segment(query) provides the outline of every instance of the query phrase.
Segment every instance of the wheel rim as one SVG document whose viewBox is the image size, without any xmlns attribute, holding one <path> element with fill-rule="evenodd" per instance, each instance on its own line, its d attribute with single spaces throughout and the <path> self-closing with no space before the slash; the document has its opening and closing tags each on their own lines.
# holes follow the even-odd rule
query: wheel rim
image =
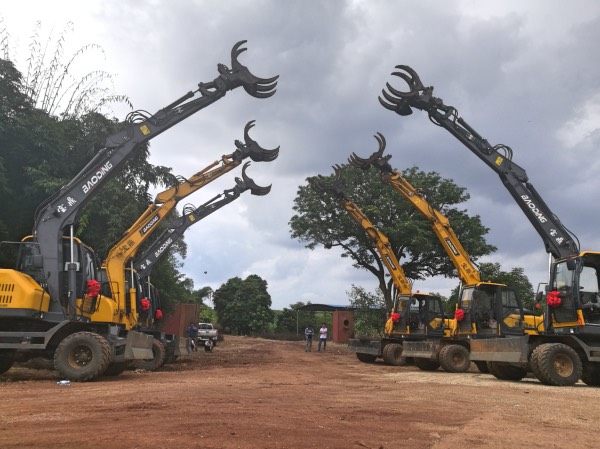
<svg viewBox="0 0 600 449">
<path fill-rule="evenodd" d="M 456 366 L 462 366 L 465 362 L 465 357 L 462 355 L 464 354 L 456 353 L 452 355 L 452 363 Z"/>
<path fill-rule="evenodd" d="M 93 353 L 91 349 L 87 346 L 79 345 L 69 354 L 68 361 L 69 365 L 74 368 L 80 368 L 86 366 L 90 363 L 93 358 Z"/>
<path fill-rule="evenodd" d="M 553 363 L 555 372 L 562 377 L 568 377 L 572 375 L 574 371 L 574 366 L 573 362 L 569 356 L 562 354 L 558 354 L 555 358 Z"/>
</svg>

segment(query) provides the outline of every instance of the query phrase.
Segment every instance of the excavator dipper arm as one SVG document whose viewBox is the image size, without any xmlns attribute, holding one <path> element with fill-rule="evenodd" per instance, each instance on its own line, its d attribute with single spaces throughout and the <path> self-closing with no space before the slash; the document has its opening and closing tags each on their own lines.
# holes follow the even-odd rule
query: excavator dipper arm
<svg viewBox="0 0 600 449">
<path fill-rule="evenodd" d="M 542 238 L 547 252 L 559 259 L 578 255 L 580 250 L 577 238 L 567 230 L 546 204 L 528 179 L 525 170 L 512 161 L 512 148 L 501 144 L 493 146 L 476 132 L 464 119 L 460 118 L 455 108 L 444 104 L 442 100 L 433 96 L 433 87 L 425 87 L 416 72 L 406 65 L 398 65 L 392 75 L 400 77 L 408 84 L 409 90 L 405 92 L 395 89 L 388 82 L 379 99 L 380 103 L 386 108 L 403 116 L 410 115 L 413 107 L 425 111 L 433 123 L 446 129 L 486 164 L 498 174 L 502 182 Z"/>
</svg>

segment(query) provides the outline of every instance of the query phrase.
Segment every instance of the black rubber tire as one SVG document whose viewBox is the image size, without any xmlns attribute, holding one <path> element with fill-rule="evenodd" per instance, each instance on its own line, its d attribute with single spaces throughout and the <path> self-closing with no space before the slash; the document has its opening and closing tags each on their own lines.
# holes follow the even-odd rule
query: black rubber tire
<svg viewBox="0 0 600 449">
<path fill-rule="evenodd" d="M 371 354 L 359 353 L 357 351 L 356 356 L 358 360 L 364 363 L 373 363 L 377 360 L 377 356 Z"/>
<path fill-rule="evenodd" d="M 440 364 L 438 360 L 429 359 L 423 358 L 413 358 L 415 366 L 421 370 L 426 371 L 436 371 L 440 366 Z"/>
<path fill-rule="evenodd" d="M 441 367 L 446 371 L 452 373 L 462 373 L 467 371 L 471 364 L 468 349 L 463 346 L 456 344 L 445 345 L 440 351 L 439 359 Z"/>
<path fill-rule="evenodd" d="M 532 364 L 537 364 L 536 370 L 539 371 L 539 377 L 536 375 L 541 382 L 548 385 L 557 386 L 572 386 L 581 378 L 583 369 L 581 360 L 575 350 L 567 345 L 560 343 L 546 343 L 539 346 L 533 351 L 538 353 L 531 359 L 536 361 Z"/>
<path fill-rule="evenodd" d="M 583 365 L 583 370 L 582 374 L 581 379 L 584 383 L 590 386 L 600 386 L 600 362 L 585 362 Z"/>
<path fill-rule="evenodd" d="M 111 350 L 108 341 L 101 335 L 90 332 L 78 332 L 68 336 L 59 343 L 54 355 L 54 367 L 58 371 L 60 378 L 80 382 L 91 381 L 104 373 L 110 362 L 110 358 Z"/>
<path fill-rule="evenodd" d="M 388 343 L 384 348 L 382 352 L 384 362 L 389 365 L 396 366 L 406 366 L 407 364 L 406 358 L 402 356 L 402 344 L 398 343 Z"/>
<path fill-rule="evenodd" d="M 2 374 L 9 370 L 13 366 L 14 360 L 15 350 L 9 349 L 0 349 L 0 374 Z"/>
<path fill-rule="evenodd" d="M 532 372 L 537 379 L 542 383 L 548 385 L 544 377 L 542 376 L 539 365 L 539 360 L 540 346 L 536 346 L 533 350 L 529 360 L 529 364 Z"/>
<path fill-rule="evenodd" d="M 126 370 L 131 366 L 131 362 L 129 360 L 127 361 L 110 363 L 103 375 L 106 376 L 117 376 L 124 372 Z"/>
<path fill-rule="evenodd" d="M 485 374 L 489 374 L 490 373 L 489 368 L 486 361 L 473 361 L 473 362 L 481 373 Z"/>
<path fill-rule="evenodd" d="M 134 369 L 142 369 L 148 371 L 155 371 L 161 367 L 165 362 L 166 355 L 166 351 L 163 343 L 157 339 L 153 339 L 152 351 L 153 351 L 153 359 L 135 360 L 131 363 Z"/>
<path fill-rule="evenodd" d="M 505 362 L 487 362 L 488 368 L 490 373 L 495 377 L 500 380 L 517 381 L 521 380 L 527 376 L 527 371 L 522 368 L 517 366 L 511 365 Z"/>
</svg>

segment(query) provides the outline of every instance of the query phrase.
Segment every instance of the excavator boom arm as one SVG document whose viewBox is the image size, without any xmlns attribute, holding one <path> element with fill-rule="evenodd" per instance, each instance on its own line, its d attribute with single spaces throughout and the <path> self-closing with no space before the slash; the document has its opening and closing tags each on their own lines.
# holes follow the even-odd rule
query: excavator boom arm
<svg viewBox="0 0 600 449">
<path fill-rule="evenodd" d="M 398 76 L 407 82 L 410 89 L 407 93 L 397 90 L 388 83 L 379 100 L 384 107 L 402 115 L 410 115 L 413 107 L 427 112 L 433 123 L 446 129 L 486 164 L 496 172 L 504 185 L 543 240 L 547 252 L 557 259 L 578 255 L 580 250 L 578 241 L 562 224 L 546 204 L 529 181 L 525 170 L 512 161 L 512 151 L 510 147 L 503 145 L 492 146 L 471 127 L 464 119 L 460 118 L 455 108 L 444 104 L 442 100 L 433 96 L 433 87 L 425 87 L 414 70 L 407 66 L 399 65 L 393 75 Z"/>
</svg>

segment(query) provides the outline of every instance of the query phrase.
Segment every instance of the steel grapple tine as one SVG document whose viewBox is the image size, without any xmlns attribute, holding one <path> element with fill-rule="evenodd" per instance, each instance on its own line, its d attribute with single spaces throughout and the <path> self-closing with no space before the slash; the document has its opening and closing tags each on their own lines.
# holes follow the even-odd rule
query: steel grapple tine
<svg viewBox="0 0 600 449">
<path fill-rule="evenodd" d="M 399 98 L 399 99 L 403 99 L 409 97 L 411 97 L 417 94 L 417 91 L 403 92 L 398 90 L 393 87 L 388 83 L 386 83 L 386 86 L 390 93 Z"/>
<path fill-rule="evenodd" d="M 273 95 L 276 90 L 278 75 L 270 78 L 261 78 L 252 74 L 247 67 L 241 64 L 238 59 L 239 55 L 248 49 L 246 48 L 239 48 L 248 41 L 244 40 L 235 44 L 231 52 L 231 58 L 232 72 L 230 76 L 235 78 L 235 82 L 239 83 L 249 95 L 259 98 L 267 98 Z"/>
<path fill-rule="evenodd" d="M 400 98 L 395 96 L 394 96 L 389 93 L 384 89 L 383 88 L 382 93 L 383 97 L 390 103 L 392 104 L 396 104 L 404 100 Z M 387 83 L 386 82 L 386 87 L 388 87 L 388 91 L 391 86 Z"/>
<path fill-rule="evenodd" d="M 365 170 L 369 168 L 370 164 L 368 159 L 362 158 L 358 156 L 354 151 L 348 159 L 349 164 L 355 167 Z"/>
<path fill-rule="evenodd" d="M 419 76 L 414 69 L 413 70 L 410 66 L 404 65 L 398 65 L 394 67 L 400 70 L 402 70 L 408 73 L 412 79 L 412 86 L 417 89 L 420 90 L 424 88 L 424 86 L 421 81 Z"/>
<path fill-rule="evenodd" d="M 397 76 L 401 78 L 406 82 L 410 89 L 410 92 L 403 92 L 393 89 L 388 83 L 388 87 L 391 92 L 400 97 L 405 97 L 414 96 L 418 94 L 424 87 L 419 77 L 415 71 L 408 66 L 404 65 L 399 65 L 395 67 L 402 72 L 392 72 L 392 75 Z"/>
<path fill-rule="evenodd" d="M 380 104 L 386 108 L 399 114 L 399 115 L 406 116 L 412 114 L 411 106 L 407 98 L 398 98 L 391 95 L 383 89 L 382 94 L 387 102 L 380 97 L 378 97 Z M 388 89 L 392 89 L 389 83 L 385 83 Z"/>
<path fill-rule="evenodd" d="M 266 186 L 260 186 L 251 178 L 246 174 L 246 170 L 250 163 L 251 162 L 246 162 L 243 167 L 242 172 L 242 178 L 236 177 L 235 179 L 237 186 L 242 190 L 240 191 L 250 190 L 252 195 L 261 196 L 267 195 L 271 190 L 272 185 Z"/>
<path fill-rule="evenodd" d="M 246 48 L 239 48 L 246 43 L 247 43 L 247 40 L 243 40 L 238 42 L 232 47 L 231 54 L 232 66 L 233 68 L 233 61 L 237 61 L 237 57 L 242 53 L 248 49 Z"/>
<path fill-rule="evenodd" d="M 395 104 L 391 104 L 382 99 L 380 95 L 378 98 L 378 99 L 381 105 L 385 108 L 390 110 L 395 111 L 396 107 L 396 105 Z M 383 91 L 382 92 L 385 96 L 385 91 Z"/>
</svg>

